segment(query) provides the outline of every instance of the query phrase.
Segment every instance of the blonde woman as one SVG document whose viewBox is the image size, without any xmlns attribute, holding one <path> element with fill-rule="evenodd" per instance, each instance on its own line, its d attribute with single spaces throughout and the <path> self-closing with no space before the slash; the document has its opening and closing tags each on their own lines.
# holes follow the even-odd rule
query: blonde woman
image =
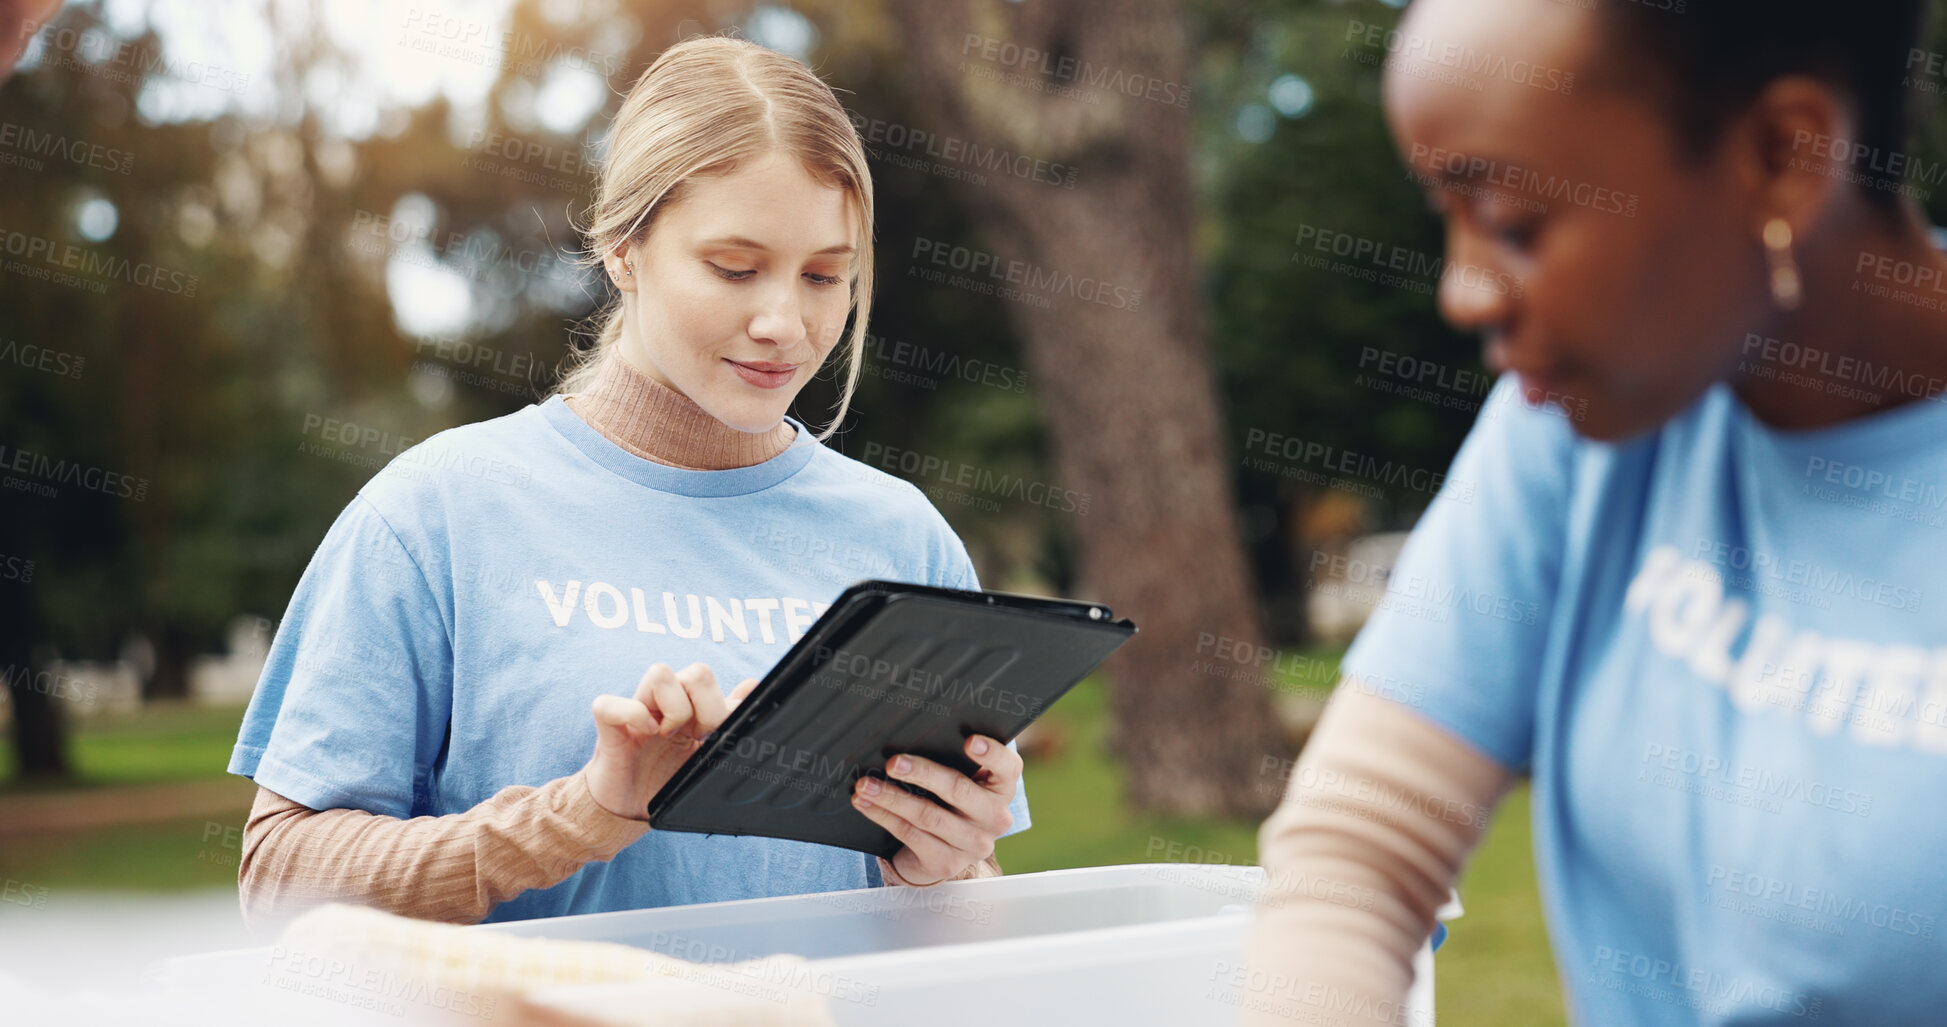
<svg viewBox="0 0 1947 1027">
<path fill-rule="evenodd" d="M 705 37 L 670 48 L 638 81 L 617 115 L 588 236 L 618 294 L 589 359 L 540 405 L 428 438 L 373 477 L 333 525 L 300 581 L 245 719 L 229 768 L 261 786 L 245 829 L 238 883 L 247 920 L 263 925 L 321 900 L 353 901 L 412 916 L 461 924 L 996 875 L 994 840 L 1029 825 L 1017 753 L 989 737 L 967 740 L 975 778 L 919 757 L 895 756 L 886 771 L 946 798 L 951 810 L 865 779 L 853 804 L 906 844 L 890 863 L 851 851 L 784 840 L 649 832 L 643 810 L 672 772 L 847 584 L 873 576 L 958 588 L 979 587 L 962 543 L 916 488 L 836 454 L 785 411 L 834 350 L 845 350 L 838 421 L 854 393 L 872 290 L 872 189 L 861 143 L 829 88 L 796 60 L 742 41 Z"/>
</svg>

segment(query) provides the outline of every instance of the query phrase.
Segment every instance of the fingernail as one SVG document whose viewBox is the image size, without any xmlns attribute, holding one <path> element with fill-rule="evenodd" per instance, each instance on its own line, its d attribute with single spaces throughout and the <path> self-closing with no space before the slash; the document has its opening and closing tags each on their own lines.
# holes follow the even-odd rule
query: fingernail
<svg viewBox="0 0 1947 1027">
<path fill-rule="evenodd" d="M 977 737 L 973 739 L 970 747 L 972 754 L 977 756 L 986 754 L 989 747 L 985 738 Z"/>
<path fill-rule="evenodd" d="M 863 793 L 867 795 L 877 795 L 883 787 L 878 779 L 870 777 L 863 778 L 862 789 Z"/>
<path fill-rule="evenodd" d="M 909 772 L 912 766 L 910 759 L 904 756 L 895 757 L 891 770 L 895 773 L 903 774 Z"/>
<path fill-rule="evenodd" d="M 855 805 L 861 808 L 869 808 L 873 805 L 869 799 L 862 795 L 859 795 L 854 798 Z"/>
</svg>

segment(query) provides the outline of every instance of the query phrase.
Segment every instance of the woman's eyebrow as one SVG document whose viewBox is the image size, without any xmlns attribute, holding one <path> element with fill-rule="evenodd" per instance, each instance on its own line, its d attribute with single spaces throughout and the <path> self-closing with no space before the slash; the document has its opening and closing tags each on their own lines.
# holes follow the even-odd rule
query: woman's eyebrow
<svg viewBox="0 0 1947 1027">
<path fill-rule="evenodd" d="M 768 252 L 770 248 L 761 243 L 742 237 L 726 237 L 706 240 L 698 245 L 706 247 L 726 247 L 758 250 Z M 856 248 L 850 244 L 837 244 L 815 251 L 814 255 L 837 254 L 853 254 Z"/>
</svg>

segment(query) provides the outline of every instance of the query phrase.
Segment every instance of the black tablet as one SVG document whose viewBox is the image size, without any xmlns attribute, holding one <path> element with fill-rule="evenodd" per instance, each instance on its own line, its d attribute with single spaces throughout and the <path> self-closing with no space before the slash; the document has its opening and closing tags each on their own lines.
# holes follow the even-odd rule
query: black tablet
<svg viewBox="0 0 1947 1027">
<path fill-rule="evenodd" d="M 920 755 L 971 774 L 979 768 L 963 751 L 965 738 L 979 733 L 1008 742 L 1122 644 L 1137 628 L 1099 604 L 990 592 L 963 591 L 872 580 L 849 587 L 652 799 L 646 812 L 656 830 L 777 837 L 831 845 L 891 858 L 902 844 L 850 805 L 855 782 L 868 773 L 885 781 L 884 764 L 897 753 Z M 893 784 L 939 802 L 927 791 L 891 780 Z"/>
</svg>

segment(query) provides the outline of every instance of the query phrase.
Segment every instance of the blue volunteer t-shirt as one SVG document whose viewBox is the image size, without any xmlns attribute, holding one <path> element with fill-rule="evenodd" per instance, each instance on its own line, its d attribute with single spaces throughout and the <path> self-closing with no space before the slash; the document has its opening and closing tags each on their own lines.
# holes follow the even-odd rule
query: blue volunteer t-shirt
<svg viewBox="0 0 1947 1027">
<path fill-rule="evenodd" d="M 1559 408 L 1532 409 L 1508 380 L 1499 382 L 1387 584 L 1388 596 L 1344 661 L 1379 693 L 1414 707 L 1509 768 L 1532 775 L 1534 840 L 1555 953 L 1576 1021 L 1589 1024 L 1804 1022 L 1862 1024 L 1939 1022 L 1947 1001 L 1947 665 L 1947 404 L 1925 399 L 1827 429 L 1782 432 L 1762 425 L 1720 384 L 1653 435 L 1613 446 L 1579 439 Z"/>
<path fill-rule="evenodd" d="M 228 770 L 312 808 L 355 808 L 395 817 L 463 813 L 510 784 L 540 786 L 585 765 L 596 741 L 590 705 L 598 694 L 631 695 L 651 664 L 708 664 L 726 694 L 745 678 L 762 677 L 846 586 L 868 577 L 976 590 L 975 571 L 959 539 L 917 487 L 827 449 L 798 421 L 794 444 L 763 464 L 723 471 L 680 470 L 635 456 L 592 429 L 557 396 L 507 416 L 442 432 L 405 451 L 367 482 L 329 530 L 298 584 L 243 722 Z M 488 922 L 869 887 L 882 883 L 876 859 L 850 850 L 787 840 L 652 831 L 608 862 L 591 863 L 554 887 L 529 891 L 493 909 Z M 1030 826 L 1023 787 L 1012 800 L 1013 832 Z"/>
</svg>

